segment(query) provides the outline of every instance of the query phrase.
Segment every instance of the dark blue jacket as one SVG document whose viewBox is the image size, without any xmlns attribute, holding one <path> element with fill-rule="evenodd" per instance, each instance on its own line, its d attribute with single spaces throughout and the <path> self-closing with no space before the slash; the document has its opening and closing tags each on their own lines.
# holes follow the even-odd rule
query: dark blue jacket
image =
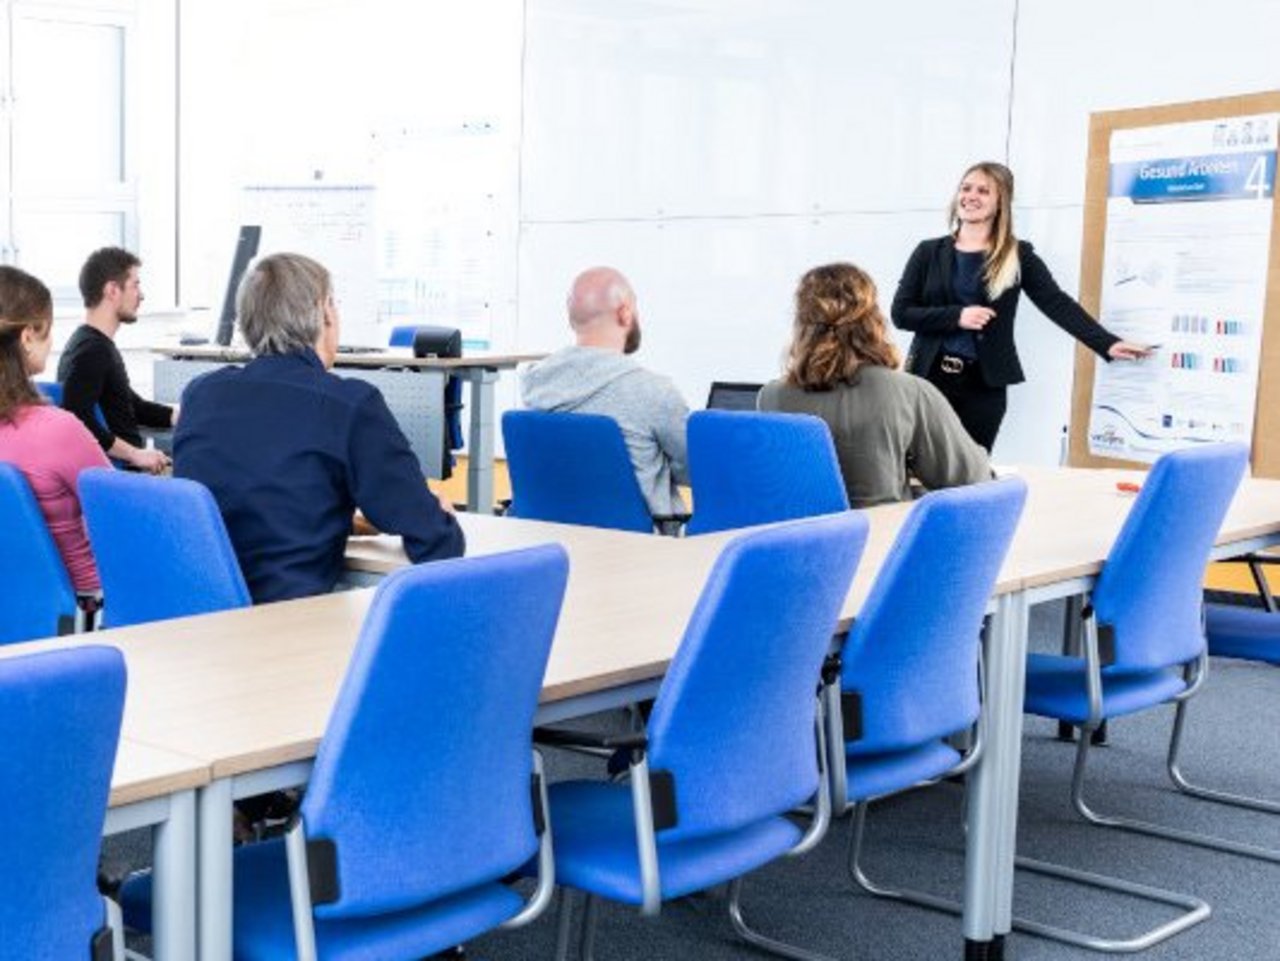
<svg viewBox="0 0 1280 961">
<path fill-rule="evenodd" d="M 174 439 L 174 475 L 198 480 L 210 488 L 221 510 L 248 586 L 256 604 L 332 591 L 343 569 L 344 549 L 356 507 L 380 530 L 402 536 L 408 557 L 415 562 L 461 556 L 465 538 L 455 519 L 443 511 L 428 489 L 419 464 L 380 393 L 371 384 L 330 374 L 312 350 L 261 357 L 242 367 L 224 367 L 193 380 L 184 391 Z"/>
</svg>

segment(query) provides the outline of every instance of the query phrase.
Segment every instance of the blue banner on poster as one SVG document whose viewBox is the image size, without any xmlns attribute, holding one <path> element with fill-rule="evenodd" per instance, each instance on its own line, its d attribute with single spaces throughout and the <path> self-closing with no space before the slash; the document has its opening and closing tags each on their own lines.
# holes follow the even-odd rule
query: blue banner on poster
<svg viewBox="0 0 1280 961">
<path fill-rule="evenodd" d="M 1110 169 L 1109 197 L 1127 197 L 1136 203 L 1152 203 L 1236 199 L 1264 199 L 1273 197 L 1277 156 L 1274 150 L 1154 159 L 1113 164 Z"/>
</svg>

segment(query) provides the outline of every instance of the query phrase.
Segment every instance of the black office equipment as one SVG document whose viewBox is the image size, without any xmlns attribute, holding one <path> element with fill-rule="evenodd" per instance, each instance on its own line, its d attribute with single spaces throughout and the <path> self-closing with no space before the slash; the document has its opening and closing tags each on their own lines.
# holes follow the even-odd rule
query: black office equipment
<svg viewBox="0 0 1280 961">
<path fill-rule="evenodd" d="M 414 333 L 412 347 L 415 357 L 457 358 L 462 356 L 462 345 L 461 330 L 454 328 L 435 326 L 419 326 Z"/>
<path fill-rule="evenodd" d="M 230 274 L 215 338 L 216 343 L 223 346 L 229 346 L 233 337 L 236 315 L 236 296 L 239 284 L 248 265 L 257 254 L 261 237 L 262 228 L 258 225 L 242 225 L 240 229 Z"/>
<path fill-rule="evenodd" d="M 706 405 L 707 410 L 753 411 L 757 409 L 756 398 L 763 385 L 758 383 L 722 382 L 712 382 Z"/>
</svg>

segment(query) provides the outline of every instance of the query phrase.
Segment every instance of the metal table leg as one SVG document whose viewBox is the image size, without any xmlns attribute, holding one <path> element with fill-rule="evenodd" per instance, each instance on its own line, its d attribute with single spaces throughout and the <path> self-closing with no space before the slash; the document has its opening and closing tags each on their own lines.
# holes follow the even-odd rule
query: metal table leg
<svg viewBox="0 0 1280 961">
<path fill-rule="evenodd" d="M 1027 636 L 1027 599 L 1022 591 L 998 596 L 987 634 L 986 659 L 988 681 L 987 724 L 987 749 L 983 758 L 968 778 L 968 793 L 964 913 L 965 957 L 971 961 L 1003 958 L 1004 937 L 1010 931 L 1015 847 Z"/>
<path fill-rule="evenodd" d="M 153 829 L 154 888 L 153 949 L 156 960 L 195 958 L 196 944 L 196 802 L 194 791 L 183 791 L 170 796 L 168 818 Z"/>
<path fill-rule="evenodd" d="M 232 869 L 233 865 L 232 808 L 232 780 L 221 777 L 200 790 L 198 798 L 198 893 L 199 961 L 232 961 Z"/>
<path fill-rule="evenodd" d="M 470 512 L 490 513 L 494 503 L 494 459 L 495 409 L 494 386 L 498 378 L 497 370 L 476 368 L 468 370 L 470 410 L 468 444 L 467 508 Z"/>
</svg>

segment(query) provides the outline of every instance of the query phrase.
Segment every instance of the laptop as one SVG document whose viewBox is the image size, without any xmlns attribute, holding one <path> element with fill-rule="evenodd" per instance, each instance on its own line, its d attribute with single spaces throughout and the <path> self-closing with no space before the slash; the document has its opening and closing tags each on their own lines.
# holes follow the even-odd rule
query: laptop
<svg viewBox="0 0 1280 961">
<path fill-rule="evenodd" d="M 763 385 L 758 383 L 712 382 L 706 404 L 707 409 L 738 411 L 756 411 L 756 397 Z"/>
</svg>

